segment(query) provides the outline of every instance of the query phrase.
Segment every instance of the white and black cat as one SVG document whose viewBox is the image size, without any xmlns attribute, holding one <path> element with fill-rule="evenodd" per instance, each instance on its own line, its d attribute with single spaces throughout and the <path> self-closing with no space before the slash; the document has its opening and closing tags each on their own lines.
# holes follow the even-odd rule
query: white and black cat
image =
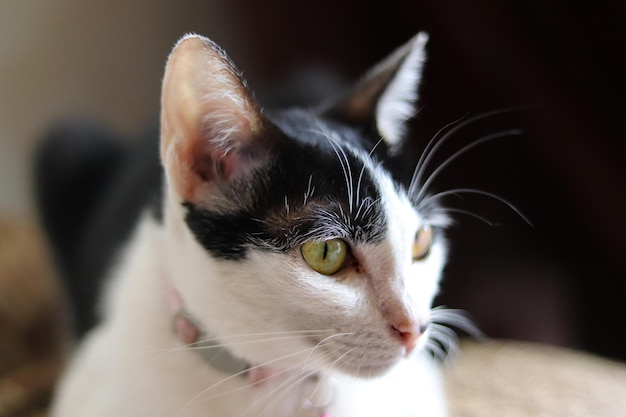
<svg viewBox="0 0 626 417">
<path fill-rule="evenodd" d="M 57 417 L 165 416 L 258 417 L 374 417 L 446 416 L 443 394 L 436 367 L 424 350 L 433 314 L 431 307 L 446 256 L 446 246 L 440 230 L 448 223 L 435 203 L 419 192 L 419 183 L 404 184 L 392 176 L 394 158 L 401 152 L 406 121 L 414 114 L 427 36 L 421 33 L 368 73 L 347 95 L 314 108 L 263 112 L 227 55 L 210 40 L 192 35 L 182 38 L 169 57 L 163 82 L 159 153 L 165 175 L 158 210 L 146 207 L 108 274 L 100 323 L 86 335 L 58 388 L 52 414 Z M 143 193 L 140 185 L 130 192 Z"/>
</svg>

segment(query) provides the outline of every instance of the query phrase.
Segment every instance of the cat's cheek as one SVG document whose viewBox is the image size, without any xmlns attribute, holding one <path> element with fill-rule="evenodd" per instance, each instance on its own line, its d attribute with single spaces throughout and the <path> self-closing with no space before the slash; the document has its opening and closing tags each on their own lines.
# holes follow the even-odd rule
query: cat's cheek
<svg viewBox="0 0 626 417">
<path fill-rule="evenodd" d="M 443 258 L 443 249 L 438 247 L 433 247 L 430 254 L 426 259 L 414 263 L 404 272 L 406 290 L 414 301 L 421 316 L 425 316 L 427 322 L 429 313 L 434 298 L 439 290 L 440 276 L 444 265 Z"/>
<path fill-rule="evenodd" d="M 327 276 L 314 271 L 302 260 L 301 255 L 291 255 L 289 265 L 285 270 L 287 279 L 285 292 L 289 299 L 283 300 L 289 311 L 288 317 L 292 328 L 317 329 L 323 329 L 331 331 L 338 331 L 344 328 L 353 321 L 362 308 L 365 283 L 360 281 L 355 273 L 344 272 L 336 275 Z"/>
</svg>

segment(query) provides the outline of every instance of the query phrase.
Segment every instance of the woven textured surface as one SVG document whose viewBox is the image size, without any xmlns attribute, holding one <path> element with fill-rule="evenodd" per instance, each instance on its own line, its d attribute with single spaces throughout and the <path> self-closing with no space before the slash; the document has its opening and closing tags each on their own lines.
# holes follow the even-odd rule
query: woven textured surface
<svg viewBox="0 0 626 417">
<path fill-rule="evenodd" d="M 626 365 L 587 354 L 548 346 L 517 342 L 492 341 L 483 343 L 465 342 L 458 357 L 449 363 L 445 372 L 450 406 L 450 417 L 587 417 L 591 416 L 614 417 L 626 417 Z"/>
<path fill-rule="evenodd" d="M 7 216 L 0 216 L 0 417 L 27 417 L 44 416 L 55 381 L 62 367 L 68 339 L 66 330 L 68 325 L 64 319 L 62 299 L 46 247 L 37 228 L 25 221 Z"/>
</svg>

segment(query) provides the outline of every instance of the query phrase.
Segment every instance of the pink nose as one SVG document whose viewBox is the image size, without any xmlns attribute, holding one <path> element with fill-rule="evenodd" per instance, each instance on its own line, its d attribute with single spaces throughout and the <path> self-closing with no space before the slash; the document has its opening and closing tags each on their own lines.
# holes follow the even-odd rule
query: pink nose
<svg viewBox="0 0 626 417">
<path fill-rule="evenodd" d="M 393 325 L 393 330 L 397 333 L 401 340 L 406 350 L 407 354 L 411 353 L 414 348 L 415 348 L 420 337 L 427 329 L 427 324 L 423 325 L 413 322 L 408 323 L 399 325 Z"/>
</svg>

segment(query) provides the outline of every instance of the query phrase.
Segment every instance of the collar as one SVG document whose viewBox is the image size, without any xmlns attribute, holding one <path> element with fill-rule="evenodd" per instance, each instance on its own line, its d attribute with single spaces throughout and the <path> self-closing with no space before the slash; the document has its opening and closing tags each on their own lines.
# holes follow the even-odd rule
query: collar
<svg viewBox="0 0 626 417">
<path fill-rule="evenodd" d="M 233 355 L 230 351 L 219 344 L 216 338 L 203 329 L 185 307 L 182 298 L 176 289 L 166 279 L 166 302 L 172 314 L 172 325 L 173 331 L 184 344 L 192 347 L 211 367 L 228 374 L 247 377 L 251 385 L 261 384 L 280 373 L 273 368 L 259 365 L 253 366 L 248 362 Z M 331 377 L 323 377 L 325 381 L 320 381 L 320 376 L 312 375 L 307 381 L 310 386 L 309 394 L 305 396 L 305 406 L 320 410 L 320 417 L 330 417 L 323 411 L 331 404 L 335 390 L 336 380 Z"/>
<path fill-rule="evenodd" d="M 241 375 L 245 375 L 250 366 L 248 362 L 234 356 L 229 350 L 218 344 L 217 339 L 207 332 L 202 330 L 202 328 L 185 307 L 182 298 L 176 289 L 168 282 L 166 284 L 166 301 L 172 314 L 172 327 L 174 332 L 183 343 L 194 348 L 203 358 L 209 365 L 218 370 L 233 375 L 237 374 Z"/>
<path fill-rule="evenodd" d="M 216 338 L 207 332 L 200 330 L 200 327 L 194 319 L 182 305 L 179 309 L 174 312 L 173 321 L 173 325 L 174 331 L 182 342 L 194 348 L 203 358 L 209 365 L 218 370 L 233 375 L 237 374 L 244 375 L 251 368 L 248 362 L 234 356 L 230 351 L 219 344 Z"/>
</svg>

